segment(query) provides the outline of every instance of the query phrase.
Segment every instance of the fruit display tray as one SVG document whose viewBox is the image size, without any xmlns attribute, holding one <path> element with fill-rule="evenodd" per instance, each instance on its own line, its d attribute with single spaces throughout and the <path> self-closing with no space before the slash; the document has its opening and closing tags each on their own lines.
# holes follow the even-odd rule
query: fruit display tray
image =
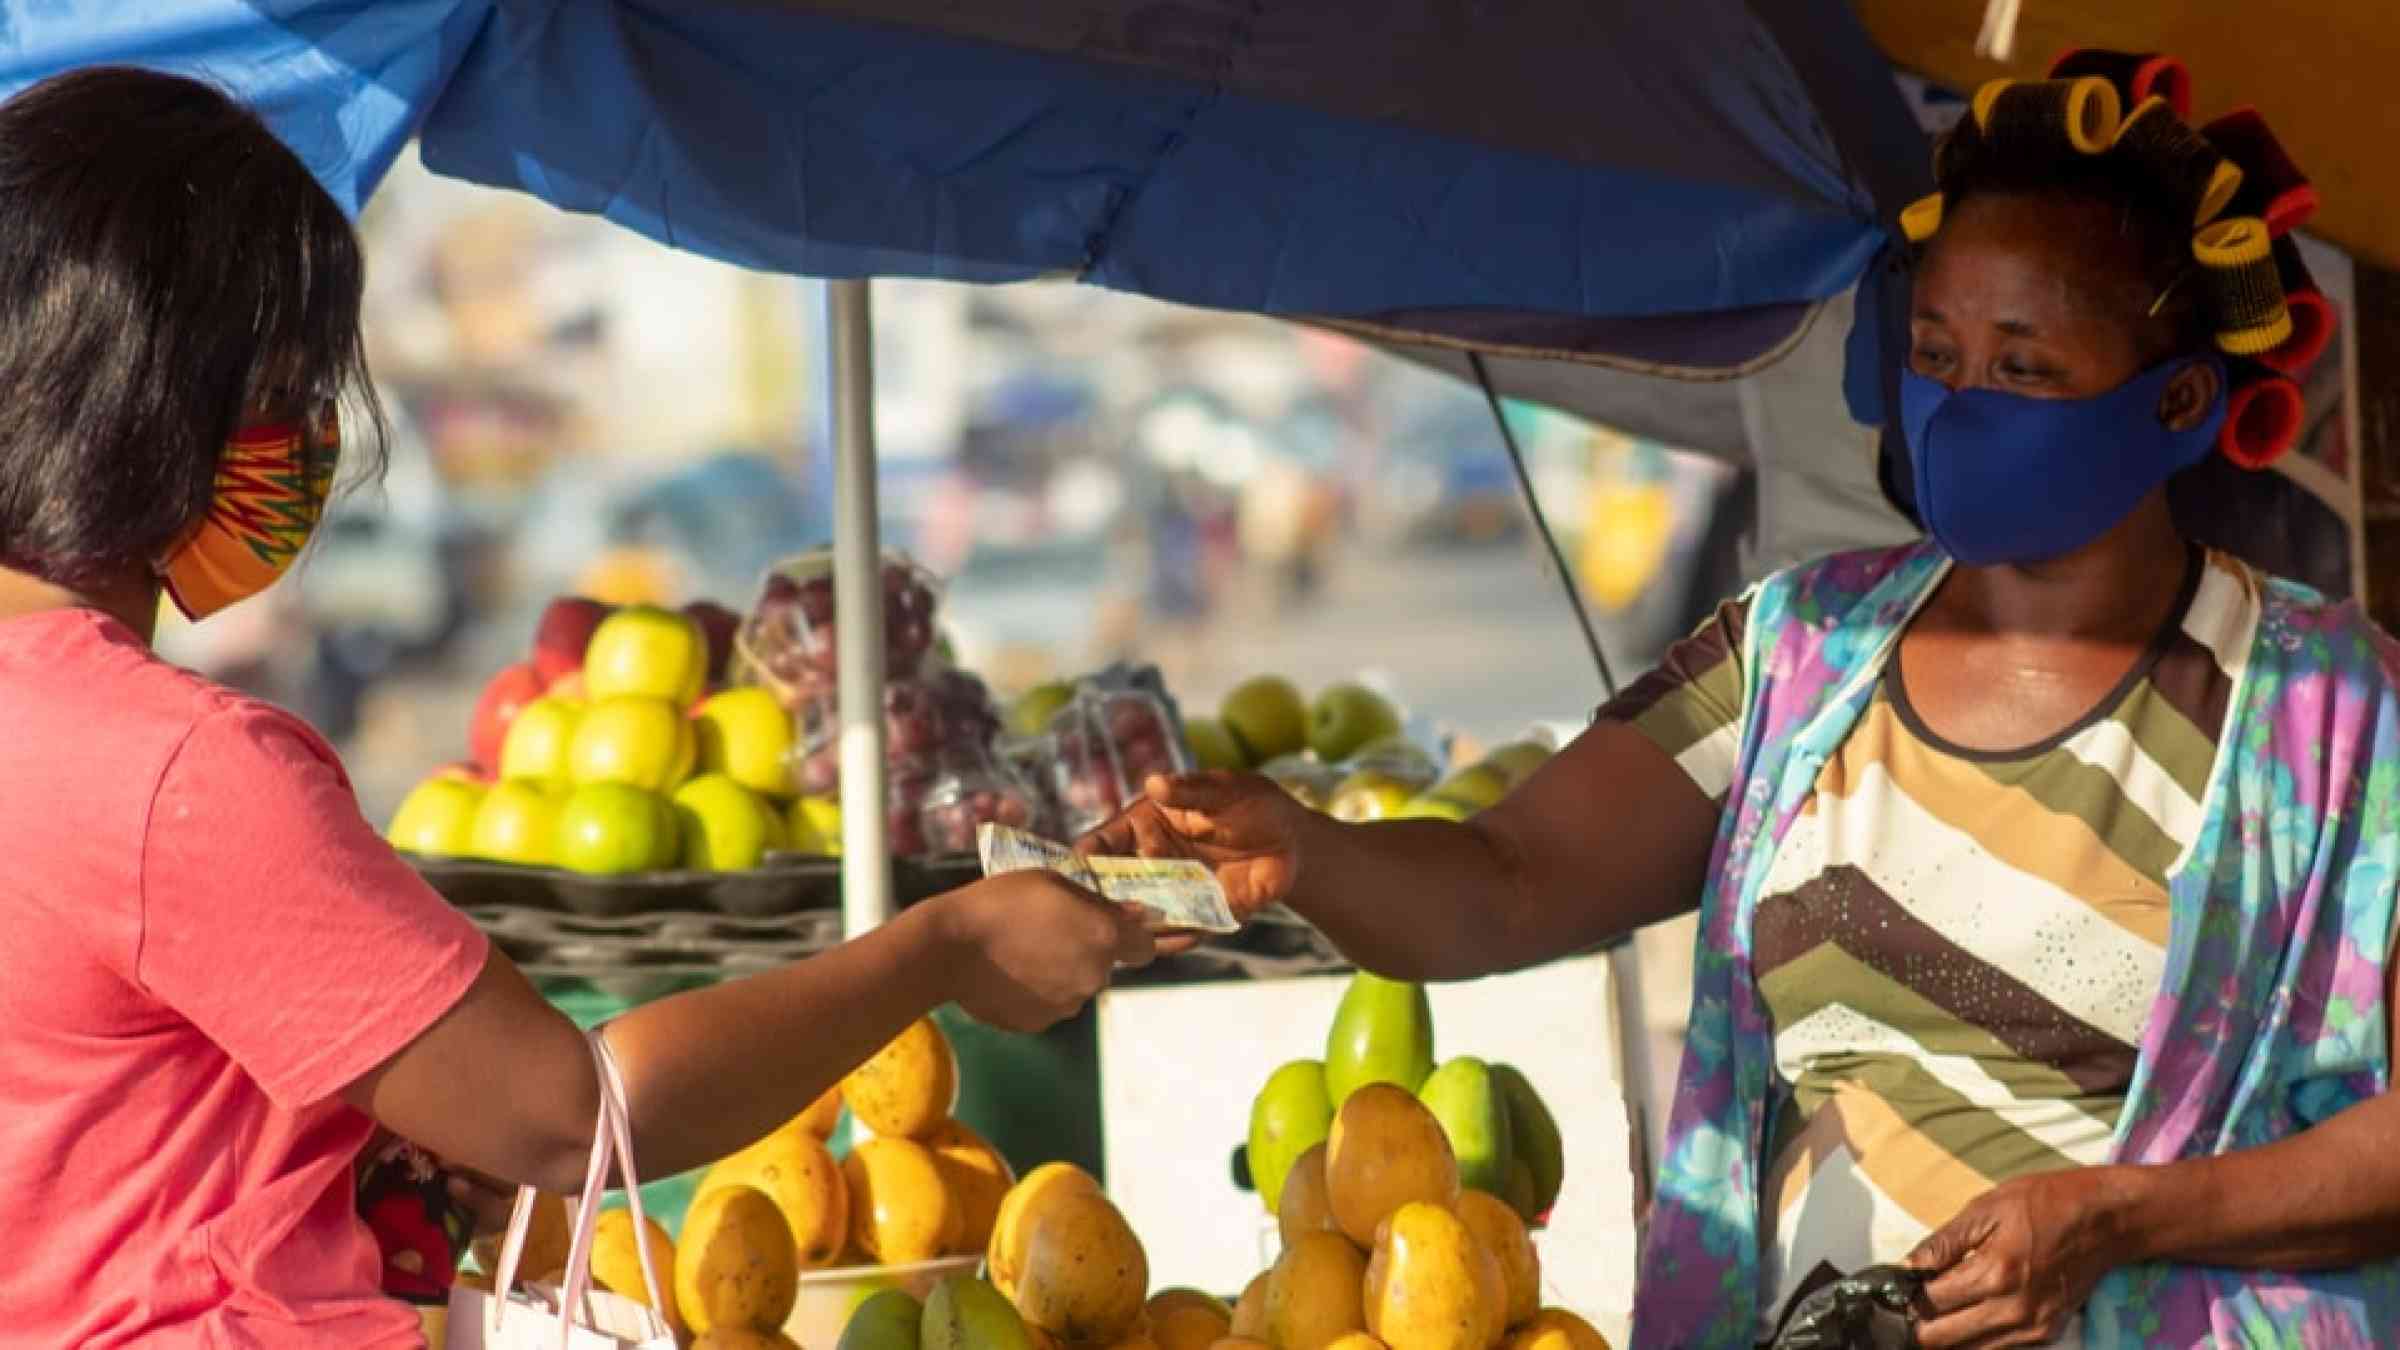
<svg viewBox="0 0 2400 1350">
<path fill-rule="evenodd" d="M 525 910 L 568 914 L 589 919 L 615 919 L 639 916 L 709 914 L 744 919 L 768 919 L 841 909 L 841 865 L 838 859 L 814 855 L 774 854 L 759 868 L 738 872 L 661 871 L 620 876 L 596 876 L 560 869 L 475 860 L 404 855 L 434 889 L 461 910 Z M 893 866 L 894 897 L 903 906 L 960 885 L 981 875 L 973 856 L 897 859 Z"/>
<path fill-rule="evenodd" d="M 579 978 L 629 1002 L 640 1002 L 698 978 L 723 978 L 774 968 L 830 948 L 842 939 L 839 910 L 815 910 L 776 918 L 746 919 L 713 913 L 659 912 L 616 918 L 590 918 L 551 910 L 502 905 L 461 908 L 528 975 L 536 979 Z"/>
</svg>

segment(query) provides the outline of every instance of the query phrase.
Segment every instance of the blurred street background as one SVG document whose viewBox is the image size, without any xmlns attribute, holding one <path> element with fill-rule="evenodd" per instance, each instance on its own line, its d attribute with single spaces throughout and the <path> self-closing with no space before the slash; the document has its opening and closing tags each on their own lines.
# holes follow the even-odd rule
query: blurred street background
<svg viewBox="0 0 2400 1350">
<path fill-rule="evenodd" d="M 1543 720 L 1579 722 L 1602 697 L 1599 679 L 1523 510 L 1507 458 L 1480 393 L 1341 338 L 1263 319 L 1191 311 L 1060 282 L 1003 288 L 889 281 L 876 285 L 878 415 L 886 537 L 947 580 L 943 619 L 961 659 L 1005 693 L 1126 656 L 1156 662 L 1185 706 L 1204 709 L 1249 674 L 1283 673 L 1308 688 L 1355 676 L 1383 686 L 1414 716 L 1489 744 Z M 575 591 L 618 602 L 712 599 L 745 610 L 766 564 L 829 540 L 832 485 L 819 430 L 813 288 L 675 253 L 604 223 L 429 175 L 411 161 L 395 173 L 361 223 L 371 248 L 368 342 L 391 422 L 387 478 L 343 500 L 292 584 L 198 629 L 167 625 L 169 655 L 295 708 L 341 748 L 370 817 L 380 821 L 430 767 L 463 754 L 467 711 L 486 677 L 521 651 L 546 600 Z M 1721 465 L 1528 407 L 1509 416 L 1620 679 L 1630 679 L 1736 581 L 1747 484 Z"/>
</svg>

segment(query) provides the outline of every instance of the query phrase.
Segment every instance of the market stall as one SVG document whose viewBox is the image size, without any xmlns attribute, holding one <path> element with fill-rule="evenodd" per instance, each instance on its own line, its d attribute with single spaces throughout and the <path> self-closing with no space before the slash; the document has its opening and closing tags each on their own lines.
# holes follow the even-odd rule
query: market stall
<svg viewBox="0 0 2400 1350">
<path fill-rule="evenodd" d="M 1624 373 L 1725 380 L 1779 359 L 1868 267 L 1898 206 L 1916 195 L 1922 155 L 1878 62 L 1841 5 L 1761 6 L 1719 0 L 1674 14 L 1530 7 L 1501 21 L 1464 22 L 1440 5 L 1362 15 L 1337 7 L 1100 6 L 1067 22 L 1046 5 L 851 10 L 844 5 L 556 6 L 439 2 L 376 6 L 155 0 L 40 8 L 0 29 L 0 92 L 67 66 L 120 58 L 207 72 L 253 100 L 345 203 L 361 203 L 411 133 L 437 171 L 515 188 L 739 264 L 834 277 L 826 308 L 839 521 L 828 581 L 842 625 L 813 652 L 833 695 L 823 725 L 839 780 L 844 866 L 756 861 L 796 888 L 840 878 L 844 932 L 872 926 L 909 893 L 911 871 L 894 868 L 887 696 L 912 615 L 889 607 L 875 519 L 866 275 L 920 275 L 989 283 L 1059 273 L 1163 298 L 1331 324 L 1562 407 L 1604 414 L 1632 389 Z M 624 970 L 680 949 L 778 960 L 832 935 L 822 918 L 745 915 L 741 884 L 646 878 L 610 884 L 550 877 L 545 904 L 495 902 L 494 931 Z M 526 876 L 480 864 L 428 869 L 453 886 L 521 884 Z M 629 888 L 692 887 L 682 899 L 629 902 Z M 662 870 L 657 851 L 609 869 L 639 876 Z"/>
</svg>

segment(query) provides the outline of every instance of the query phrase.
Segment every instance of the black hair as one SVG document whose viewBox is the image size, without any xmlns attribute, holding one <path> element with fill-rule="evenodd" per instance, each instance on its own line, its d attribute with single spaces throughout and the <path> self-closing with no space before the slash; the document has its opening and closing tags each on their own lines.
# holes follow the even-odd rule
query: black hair
<svg viewBox="0 0 2400 1350">
<path fill-rule="evenodd" d="M 370 425 L 351 429 L 343 454 L 352 479 L 378 477 L 383 463 L 383 418 L 365 367 L 359 320 L 365 261 L 352 223 L 301 162 L 254 114 L 221 92 L 191 79 L 131 68 L 95 67 L 51 78 L 0 104 L 0 564 L 67 587 L 98 582 L 155 562 L 209 506 L 219 456 L 254 398 L 340 399 Z"/>
<path fill-rule="evenodd" d="M 2143 293 L 2156 305 L 2155 315 L 2173 346 L 2166 356 L 2213 350 L 2213 332 L 2193 249 L 2194 230 L 2188 209 L 2160 192 L 2118 151 L 2085 155 L 2061 139 L 2021 138 L 2014 142 L 1996 142 L 1979 135 L 1970 116 L 1944 137 L 1935 155 L 1946 220 L 1976 196 L 2005 196 L 2062 200 L 2100 207 L 2116 220 L 2118 234 L 2130 244 L 2142 270 Z"/>
</svg>

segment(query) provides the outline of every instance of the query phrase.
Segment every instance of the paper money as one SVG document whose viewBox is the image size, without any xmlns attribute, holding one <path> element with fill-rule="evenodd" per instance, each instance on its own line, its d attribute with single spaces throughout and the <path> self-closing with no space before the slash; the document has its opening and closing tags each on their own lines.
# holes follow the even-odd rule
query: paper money
<svg viewBox="0 0 2400 1350">
<path fill-rule="evenodd" d="M 1112 901 L 1135 905 L 1152 914 L 1154 930 L 1234 933 L 1240 929 L 1218 881 L 1205 865 L 1189 859 L 1147 859 L 1135 857 L 1085 857 L 1058 843 L 1007 825 L 984 823 L 978 829 L 978 847 L 985 876 L 1025 870 L 1049 870 Z"/>
</svg>

